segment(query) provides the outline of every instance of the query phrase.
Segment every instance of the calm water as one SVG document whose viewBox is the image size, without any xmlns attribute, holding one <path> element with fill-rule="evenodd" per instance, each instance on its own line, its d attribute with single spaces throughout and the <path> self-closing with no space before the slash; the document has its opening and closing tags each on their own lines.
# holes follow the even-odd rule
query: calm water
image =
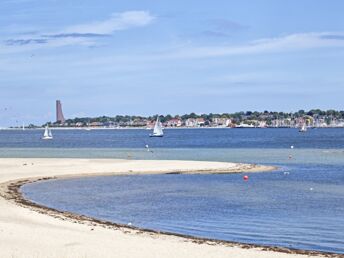
<svg viewBox="0 0 344 258">
<path fill-rule="evenodd" d="M 203 237 L 250 243 L 344 253 L 344 129 L 316 129 L 300 135 L 295 129 L 218 129 L 214 130 L 198 129 L 196 130 L 165 130 L 166 138 L 147 138 L 148 130 L 133 130 L 55 131 L 53 142 L 43 142 L 39 140 L 41 131 L 0 131 L 0 157 L 73 157 L 106 158 L 210 160 L 260 163 L 277 165 L 282 169 L 273 173 L 262 173 L 250 174 L 249 182 L 244 182 L 241 175 L 160 175 L 105 177 L 48 181 L 24 186 L 23 191 L 26 196 L 36 202 L 52 207 L 124 224 L 131 223 L 136 226 Z M 153 152 L 146 151 L 144 145 L 148 144 Z"/>
<path fill-rule="evenodd" d="M 203 237 L 258 244 L 283 246 L 301 249 L 308 249 L 344 253 L 344 166 L 322 166 L 315 169 L 311 166 L 290 166 L 288 170 L 290 174 L 285 176 L 283 172 L 251 174 L 248 182 L 243 182 L 242 175 L 161 175 L 139 176 L 104 177 L 64 180 L 58 180 L 24 186 L 23 191 L 27 197 L 39 203 L 62 210 L 73 212 L 125 224 L 130 223 L 140 227 L 173 232 Z"/>
<path fill-rule="evenodd" d="M 83 130 L 53 130 L 54 141 L 42 141 L 43 130 L 28 130 L 24 131 L 18 130 L 0 130 L 0 147 L 13 148 L 141 148 L 147 144 L 156 148 L 289 148 L 291 144 L 296 145 L 302 148 L 318 148 L 329 149 L 344 148 L 344 129 L 339 128 L 337 129 L 314 129 L 310 130 L 305 134 L 300 134 L 297 129 L 171 129 L 165 130 L 165 137 L 161 138 L 151 138 L 147 136 L 152 132 L 148 130 L 93 130 L 89 131 Z"/>
</svg>

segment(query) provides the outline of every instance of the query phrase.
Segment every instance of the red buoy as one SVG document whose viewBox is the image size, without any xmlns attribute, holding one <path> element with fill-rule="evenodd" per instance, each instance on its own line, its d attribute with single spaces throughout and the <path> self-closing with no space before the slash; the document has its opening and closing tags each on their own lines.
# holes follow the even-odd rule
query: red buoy
<svg viewBox="0 0 344 258">
<path fill-rule="evenodd" d="M 243 180 L 246 181 L 248 181 L 249 178 L 246 174 L 244 177 L 243 175 Z"/>
</svg>

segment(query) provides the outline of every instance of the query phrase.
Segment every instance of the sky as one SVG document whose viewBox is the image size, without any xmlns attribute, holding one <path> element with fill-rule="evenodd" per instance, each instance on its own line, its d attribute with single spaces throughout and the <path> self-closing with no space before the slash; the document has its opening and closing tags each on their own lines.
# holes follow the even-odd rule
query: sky
<svg viewBox="0 0 344 258">
<path fill-rule="evenodd" d="M 262 111 L 266 110 L 292 112 L 302 109 L 308 110 L 314 108 L 344 110 L 344 80 L 344 1 L 340 0 L 215 0 L 211 1 L 181 0 L 125 0 L 0 0 L 0 127 L 33 123 L 40 124 L 55 120 L 55 100 L 61 99 L 65 118 L 92 116 L 139 115 L 201 113 L 227 113 L 252 110 Z"/>
</svg>

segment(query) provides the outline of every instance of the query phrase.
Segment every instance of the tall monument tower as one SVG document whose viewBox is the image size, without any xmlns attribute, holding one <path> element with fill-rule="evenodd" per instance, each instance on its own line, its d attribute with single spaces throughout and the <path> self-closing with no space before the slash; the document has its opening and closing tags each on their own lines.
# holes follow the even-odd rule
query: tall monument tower
<svg viewBox="0 0 344 258">
<path fill-rule="evenodd" d="M 60 100 L 56 100 L 56 122 L 63 124 L 65 121 L 65 119 L 63 115 L 62 109 L 62 105 Z"/>
</svg>

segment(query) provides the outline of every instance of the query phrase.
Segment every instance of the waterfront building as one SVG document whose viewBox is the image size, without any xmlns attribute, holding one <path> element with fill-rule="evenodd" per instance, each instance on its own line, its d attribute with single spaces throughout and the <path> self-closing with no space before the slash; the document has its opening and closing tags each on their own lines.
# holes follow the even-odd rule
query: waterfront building
<svg viewBox="0 0 344 258">
<path fill-rule="evenodd" d="M 177 118 L 175 118 L 168 120 L 165 124 L 164 122 L 164 126 L 169 127 L 178 127 L 182 126 L 182 120 Z"/>
</svg>

